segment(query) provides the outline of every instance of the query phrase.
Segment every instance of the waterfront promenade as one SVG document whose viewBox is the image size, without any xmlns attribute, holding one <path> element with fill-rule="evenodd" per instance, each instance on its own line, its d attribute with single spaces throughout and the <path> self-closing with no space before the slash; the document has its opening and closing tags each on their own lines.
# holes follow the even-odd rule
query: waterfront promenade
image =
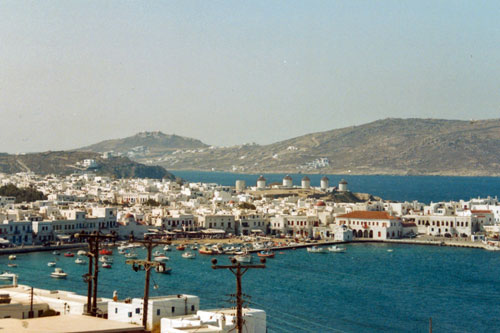
<svg viewBox="0 0 500 333">
<path fill-rule="evenodd" d="M 84 248 L 89 245 L 86 243 L 68 243 L 70 244 L 53 245 L 47 246 L 41 245 L 37 245 L 21 246 L 4 248 L 0 249 L 0 255 L 18 254 L 22 253 L 39 252 L 59 250 L 66 250 L 80 248 Z"/>
</svg>

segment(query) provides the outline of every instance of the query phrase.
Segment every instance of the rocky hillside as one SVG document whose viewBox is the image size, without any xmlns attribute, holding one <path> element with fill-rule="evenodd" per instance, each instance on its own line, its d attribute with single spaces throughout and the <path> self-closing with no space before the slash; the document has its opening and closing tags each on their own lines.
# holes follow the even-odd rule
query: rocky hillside
<svg viewBox="0 0 500 333">
<path fill-rule="evenodd" d="M 165 153 L 148 161 L 170 169 L 213 170 L 255 173 L 265 172 L 290 173 L 300 171 L 310 173 L 428 175 L 441 175 L 500 176 L 500 119 L 473 121 L 441 120 L 436 119 L 385 119 L 362 125 L 310 134 L 268 145 L 245 145 L 226 148 L 204 148 L 196 150 L 179 150 L 174 153 Z"/>
<path fill-rule="evenodd" d="M 15 155 L 5 154 L 0 154 L 0 172 L 7 173 L 13 173 L 29 171 L 42 175 L 51 174 L 65 175 L 80 171 L 91 170 L 100 175 L 104 175 L 119 178 L 154 178 L 159 179 L 163 178 L 174 179 L 176 177 L 160 166 L 149 166 L 133 161 L 125 157 L 115 157 L 103 159 L 99 153 L 74 151 L 72 152 L 60 151 L 54 152 L 35 153 Z M 82 164 L 84 159 L 91 159 L 95 160 L 96 164 L 89 167 Z"/>
<path fill-rule="evenodd" d="M 104 152 L 110 152 L 135 158 L 153 158 L 162 156 L 166 153 L 171 153 L 180 149 L 187 150 L 206 148 L 209 146 L 199 140 L 175 135 L 169 135 L 159 132 L 142 132 L 130 137 L 103 141 L 86 147 L 80 148 L 81 151 Z"/>
</svg>

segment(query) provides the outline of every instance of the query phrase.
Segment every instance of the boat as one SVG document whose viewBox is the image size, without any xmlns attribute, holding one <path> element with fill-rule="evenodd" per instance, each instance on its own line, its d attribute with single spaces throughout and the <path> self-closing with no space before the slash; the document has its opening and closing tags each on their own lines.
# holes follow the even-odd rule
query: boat
<svg viewBox="0 0 500 333">
<path fill-rule="evenodd" d="M 157 256 L 153 259 L 156 261 L 168 261 L 169 259 L 170 258 L 164 255 L 159 255 L 161 256 Z"/>
<path fill-rule="evenodd" d="M 108 249 L 101 249 L 99 252 L 100 255 L 112 255 L 112 250 Z"/>
<path fill-rule="evenodd" d="M 8 259 L 11 260 L 16 260 L 17 259 L 16 255 L 9 255 Z"/>
<path fill-rule="evenodd" d="M 63 256 L 68 257 L 74 257 L 74 253 L 70 252 L 67 252 L 63 254 L 65 255 Z"/>
<path fill-rule="evenodd" d="M 215 255 L 216 254 L 224 254 L 225 252 L 225 251 L 221 244 L 216 244 L 211 247 L 211 248 Z"/>
<path fill-rule="evenodd" d="M 162 266 L 157 266 L 155 269 L 156 272 L 158 273 L 165 274 L 169 274 L 172 270 L 172 268 L 170 267 L 166 267 L 168 266 L 160 265 Z"/>
<path fill-rule="evenodd" d="M 100 262 L 105 263 L 112 263 L 113 261 L 113 259 L 112 258 L 105 255 L 104 255 L 100 257 L 99 260 Z"/>
<path fill-rule="evenodd" d="M 207 247 L 203 246 L 198 250 L 199 254 L 212 255 L 217 254 L 211 249 Z"/>
<path fill-rule="evenodd" d="M 500 251 L 500 247 L 489 244 L 487 244 L 484 248 L 485 250 L 492 251 Z"/>
<path fill-rule="evenodd" d="M 126 254 L 127 252 L 127 251 L 123 249 L 120 249 L 118 250 L 119 254 Z"/>
<path fill-rule="evenodd" d="M 13 268 L 18 267 L 18 265 L 14 263 L 10 263 L 6 266 Z"/>
<path fill-rule="evenodd" d="M 180 251 L 184 251 L 185 250 L 185 246 L 184 245 L 180 245 L 175 248 Z"/>
<path fill-rule="evenodd" d="M 55 255 L 60 255 L 60 252 L 58 251 L 53 251 L 52 254 Z"/>
<path fill-rule="evenodd" d="M 198 247 L 196 246 L 191 246 L 191 249 L 194 250 L 198 250 Z"/>
<path fill-rule="evenodd" d="M 77 255 L 81 256 L 85 256 L 87 255 L 87 251 L 83 250 L 79 250 L 77 253 Z"/>
<path fill-rule="evenodd" d="M 75 260 L 76 265 L 77 264 L 85 264 L 86 262 L 85 260 L 78 258 Z"/>
<path fill-rule="evenodd" d="M 171 251 L 171 249 L 169 245 L 165 245 L 163 248 L 164 251 Z"/>
<path fill-rule="evenodd" d="M 54 261 L 50 261 L 52 262 L 48 262 L 47 265 L 48 267 L 52 267 L 56 266 L 56 262 Z"/>
<path fill-rule="evenodd" d="M 103 262 L 101 266 L 104 268 L 112 268 L 112 265 L 111 264 L 107 262 Z"/>
<path fill-rule="evenodd" d="M 182 254 L 182 258 L 189 259 L 194 259 L 195 257 L 195 253 L 188 251 Z"/>
<path fill-rule="evenodd" d="M 248 263 L 252 262 L 252 258 L 251 254 L 247 254 L 242 254 L 236 255 L 231 258 L 235 259 L 237 262 L 244 263 Z"/>
<path fill-rule="evenodd" d="M 388 249 L 387 252 L 393 252 L 393 249 Z"/>
<path fill-rule="evenodd" d="M 54 272 L 53 272 L 49 275 L 54 278 L 66 278 L 68 274 L 63 271 L 62 268 L 55 268 Z"/>
<path fill-rule="evenodd" d="M 128 253 L 126 253 L 125 256 L 127 259 L 137 259 L 138 257 L 138 255 L 136 253 L 132 252 Z"/>
<path fill-rule="evenodd" d="M 269 250 L 265 251 L 261 251 L 256 254 L 260 257 L 270 258 L 274 258 L 275 257 L 275 253 Z"/>
<path fill-rule="evenodd" d="M 311 246 L 313 247 L 308 247 L 307 250 L 309 253 L 326 253 L 328 249 L 316 246 Z"/>
<path fill-rule="evenodd" d="M 346 252 L 346 248 L 344 247 L 338 247 L 337 245 L 333 245 L 333 246 L 328 247 L 328 250 L 331 252 L 338 253 L 342 253 Z"/>
<path fill-rule="evenodd" d="M 159 256 L 163 255 L 161 252 L 157 251 L 156 250 L 153 254 L 153 256 Z"/>
</svg>

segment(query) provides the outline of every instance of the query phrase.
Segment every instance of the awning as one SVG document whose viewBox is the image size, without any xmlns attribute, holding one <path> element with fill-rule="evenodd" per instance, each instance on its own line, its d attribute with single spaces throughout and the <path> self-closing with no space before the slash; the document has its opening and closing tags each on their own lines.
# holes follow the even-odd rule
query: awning
<svg viewBox="0 0 500 333">
<path fill-rule="evenodd" d="M 205 229 L 207 230 L 202 230 L 202 233 L 207 234 L 223 234 L 227 233 L 223 230 L 219 229 Z"/>
<path fill-rule="evenodd" d="M 9 244 L 10 242 L 10 241 L 6 239 L 0 238 L 0 244 Z"/>
<path fill-rule="evenodd" d="M 263 231 L 259 229 L 252 229 L 251 232 L 254 233 L 263 233 Z"/>
<path fill-rule="evenodd" d="M 57 238 L 62 240 L 66 240 L 70 239 L 71 236 L 69 235 L 57 235 Z"/>
</svg>

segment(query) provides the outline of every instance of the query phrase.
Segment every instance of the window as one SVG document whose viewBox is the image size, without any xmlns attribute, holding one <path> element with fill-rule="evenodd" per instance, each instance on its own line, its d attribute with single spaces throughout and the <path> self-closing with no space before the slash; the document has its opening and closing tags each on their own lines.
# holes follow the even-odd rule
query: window
<svg viewBox="0 0 500 333">
<path fill-rule="evenodd" d="M 171 310 L 172 313 L 176 312 L 175 311 L 175 307 L 172 307 Z"/>
<path fill-rule="evenodd" d="M 136 308 L 135 312 L 137 313 L 135 314 L 139 314 L 140 312 L 140 308 Z"/>
<path fill-rule="evenodd" d="M 132 316 L 132 312 L 128 312 L 128 317 L 131 318 Z"/>
<path fill-rule="evenodd" d="M 191 311 L 195 311 L 195 305 L 191 305 Z"/>
<path fill-rule="evenodd" d="M 160 316 L 160 309 L 157 309 L 157 316 Z"/>
<path fill-rule="evenodd" d="M 115 308 L 115 314 L 118 313 L 118 308 Z"/>
</svg>

